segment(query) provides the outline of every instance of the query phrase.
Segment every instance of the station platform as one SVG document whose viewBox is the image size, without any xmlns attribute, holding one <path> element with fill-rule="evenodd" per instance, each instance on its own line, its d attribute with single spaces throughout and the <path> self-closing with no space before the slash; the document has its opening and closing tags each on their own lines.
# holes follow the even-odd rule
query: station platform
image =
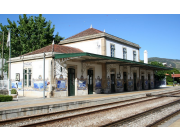
<svg viewBox="0 0 180 140">
<path fill-rule="evenodd" d="M 8 119 L 18 117 L 30 115 L 34 115 L 38 114 L 49 113 L 57 111 L 62 111 L 80 108 L 83 107 L 93 106 L 103 104 L 114 102 L 122 101 L 139 98 L 144 97 L 145 97 L 147 93 L 150 93 L 155 95 L 158 94 L 162 94 L 160 93 L 175 91 L 180 90 L 180 87 L 165 87 L 163 88 L 156 89 L 137 91 L 128 92 L 105 94 L 96 94 L 80 96 L 61 97 L 57 98 L 44 98 L 46 99 L 40 98 L 24 97 L 20 96 L 18 100 L 18 102 L 16 98 L 9 102 L 0 102 L 0 120 Z"/>
<path fill-rule="evenodd" d="M 180 119 L 179 119 L 177 120 L 170 125 L 169 127 L 180 127 Z M 180 118 L 180 116 L 178 116 L 179 118 Z"/>
</svg>

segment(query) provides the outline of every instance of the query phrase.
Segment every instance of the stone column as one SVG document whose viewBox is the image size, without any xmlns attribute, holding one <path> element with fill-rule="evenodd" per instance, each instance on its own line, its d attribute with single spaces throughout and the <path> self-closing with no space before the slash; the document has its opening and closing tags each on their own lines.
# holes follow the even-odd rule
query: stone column
<svg viewBox="0 0 180 140">
<path fill-rule="evenodd" d="M 120 71 L 122 81 L 123 79 L 123 66 L 120 66 Z"/>
</svg>

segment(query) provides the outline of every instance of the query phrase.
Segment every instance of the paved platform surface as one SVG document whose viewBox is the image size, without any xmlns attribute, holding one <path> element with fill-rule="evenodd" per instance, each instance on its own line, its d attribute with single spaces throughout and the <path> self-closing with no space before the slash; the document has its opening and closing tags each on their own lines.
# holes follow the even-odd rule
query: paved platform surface
<svg viewBox="0 0 180 140">
<path fill-rule="evenodd" d="M 180 119 L 177 120 L 168 127 L 180 127 Z M 180 115 L 177 117 L 180 118 Z"/>
<path fill-rule="evenodd" d="M 58 104 L 72 102 L 88 100 L 101 99 L 108 98 L 112 98 L 122 96 L 130 96 L 140 94 L 144 94 L 153 92 L 157 92 L 169 90 L 174 90 L 180 88 L 180 87 L 165 87 L 163 88 L 147 90 L 137 91 L 128 92 L 105 94 L 96 94 L 81 96 L 62 97 L 56 98 L 44 98 L 46 99 L 40 98 L 25 97 L 21 96 L 19 97 L 18 102 L 16 98 L 13 101 L 9 102 L 0 102 L 0 111 L 7 110 L 22 108 L 31 107 L 42 106 L 54 104 Z"/>
<path fill-rule="evenodd" d="M 167 121 L 158 127 L 180 127 L 180 114 L 176 116 Z"/>
</svg>

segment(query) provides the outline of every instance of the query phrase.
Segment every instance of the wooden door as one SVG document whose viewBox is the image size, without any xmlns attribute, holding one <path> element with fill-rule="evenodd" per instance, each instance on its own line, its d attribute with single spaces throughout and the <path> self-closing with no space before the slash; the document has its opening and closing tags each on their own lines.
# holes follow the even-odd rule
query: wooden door
<svg viewBox="0 0 180 140">
<path fill-rule="evenodd" d="M 115 91 L 115 74 L 111 74 L 111 93 L 114 93 Z"/>
<path fill-rule="evenodd" d="M 93 70 L 88 70 L 88 77 L 89 75 L 88 84 L 88 94 L 93 94 Z"/>
<path fill-rule="evenodd" d="M 142 83 L 142 89 L 144 89 L 144 76 L 141 77 Z"/>
<path fill-rule="evenodd" d="M 68 96 L 75 96 L 75 69 L 71 68 L 68 68 Z"/>
<path fill-rule="evenodd" d="M 123 72 L 123 76 L 124 84 L 124 91 L 127 91 L 127 76 L 126 72 Z"/>
</svg>

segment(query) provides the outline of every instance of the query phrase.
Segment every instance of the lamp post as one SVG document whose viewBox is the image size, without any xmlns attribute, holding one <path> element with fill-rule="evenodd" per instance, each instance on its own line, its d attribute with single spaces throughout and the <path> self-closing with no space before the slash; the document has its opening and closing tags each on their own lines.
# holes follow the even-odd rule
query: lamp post
<svg viewBox="0 0 180 140">
<path fill-rule="evenodd" d="M 3 35 L 2 42 L 2 63 L 1 76 L 2 79 L 0 80 L 3 80 L 3 59 L 4 55 L 3 51 L 4 45 L 3 47 L 4 43 L 4 32 L 3 30 L 3 34 L 0 35 Z"/>
</svg>

